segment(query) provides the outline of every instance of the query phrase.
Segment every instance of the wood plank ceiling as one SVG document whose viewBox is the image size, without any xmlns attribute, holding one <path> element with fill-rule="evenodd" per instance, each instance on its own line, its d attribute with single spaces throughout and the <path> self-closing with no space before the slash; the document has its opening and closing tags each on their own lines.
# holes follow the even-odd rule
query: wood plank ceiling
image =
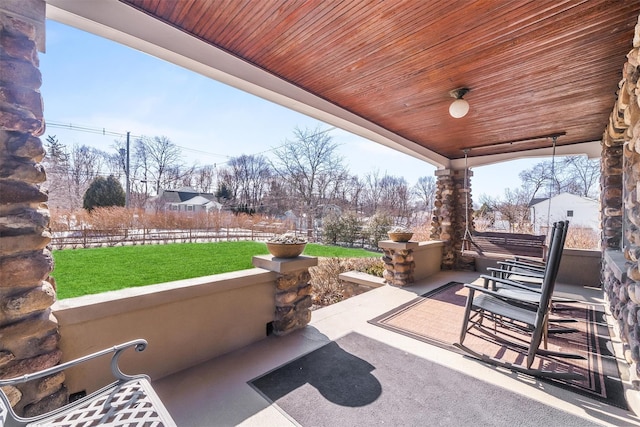
<svg viewBox="0 0 640 427">
<path fill-rule="evenodd" d="M 631 48 L 634 27 L 640 13 L 640 1 L 589 0 L 585 1 L 535 0 L 396 0 L 392 1 L 372 0 L 119 0 L 209 43 L 409 140 L 451 159 L 462 158 L 464 149 L 470 149 L 469 157 L 551 146 L 551 139 L 542 136 L 563 133 L 556 142 L 561 145 L 600 140 L 613 107 L 622 67 Z M 449 116 L 450 90 L 466 86 L 471 91 L 464 97 L 472 106 L 467 116 L 456 120 Z"/>
</svg>

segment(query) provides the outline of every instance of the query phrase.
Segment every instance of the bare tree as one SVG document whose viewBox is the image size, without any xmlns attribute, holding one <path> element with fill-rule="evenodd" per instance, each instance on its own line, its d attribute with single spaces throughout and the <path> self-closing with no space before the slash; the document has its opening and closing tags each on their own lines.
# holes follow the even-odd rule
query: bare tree
<svg viewBox="0 0 640 427">
<path fill-rule="evenodd" d="M 78 208 L 82 207 L 82 198 L 91 181 L 96 177 L 105 173 L 104 167 L 109 156 L 106 152 L 84 145 L 74 145 L 70 149 L 58 141 L 55 136 L 48 136 L 47 141 L 47 155 L 44 161 L 49 175 L 49 183 L 47 188 L 51 207 Z"/>
<path fill-rule="evenodd" d="M 333 179 L 342 175 L 345 169 L 342 158 L 337 153 L 338 146 L 327 133 L 319 128 L 312 130 L 295 128 L 294 133 L 294 139 L 286 141 L 284 145 L 273 151 L 276 158 L 272 166 L 277 176 L 286 181 L 294 192 L 295 197 L 299 200 L 306 215 L 308 233 L 311 237 L 319 199 L 324 186 Z"/>
<path fill-rule="evenodd" d="M 413 190 L 413 194 L 418 200 L 423 209 L 429 213 L 433 210 L 433 206 L 437 188 L 436 187 L 436 182 L 435 177 L 431 176 L 425 176 L 419 178 L 417 182 L 412 189 Z"/>
<path fill-rule="evenodd" d="M 281 215 L 289 209 L 291 208 L 291 201 L 293 198 L 293 192 L 288 184 L 280 179 L 276 176 L 272 176 L 269 180 L 267 187 L 266 194 L 261 203 L 264 214 L 271 215 Z"/>
<path fill-rule="evenodd" d="M 49 195 L 49 206 L 53 208 L 60 208 L 64 207 L 71 208 L 74 206 L 69 199 L 69 185 L 68 180 L 69 160 L 66 146 L 58 141 L 55 135 L 53 136 L 49 135 L 46 139 L 46 155 L 43 161 L 47 172 L 48 178 L 45 187 Z"/>
<path fill-rule="evenodd" d="M 586 197 L 590 197 L 595 198 L 597 192 L 600 179 L 600 159 L 591 160 L 585 156 L 570 156 L 563 159 L 562 163 L 564 174 L 567 178 L 568 184 L 566 188 L 568 192 Z"/>
<path fill-rule="evenodd" d="M 505 199 L 498 207 L 504 219 L 508 221 L 510 225 L 510 231 L 525 233 L 531 231 L 530 227 L 529 218 L 530 213 L 529 208 L 530 194 L 526 190 L 520 189 L 513 190 L 507 189 L 505 191 Z"/>
<path fill-rule="evenodd" d="M 214 187 L 216 172 L 215 166 L 211 165 L 206 165 L 196 169 L 194 176 L 194 184 L 197 190 L 201 192 L 208 193 L 212 193 L 215 187 Z"/>
<path fill-rule="evenodd" d="M 224 167 L 218 171 L 216 196 L 219 202 L 228 207 L 234 208 L 237 207 L 237 199 L 239 184 L 234 175 L 232 169 L 228 167 Z"/>
<path fill-rule="evenodd" d="M 240 155 L 242 156 L 232 158 L 229 162 L 230 178 L 235 181 L 237 204 L 243 205 L 249 209 L 258 210 L 265 193 L 269 180 L 272 174 L 271 168 L 267 159 L 261 155 Z"/>
<path fill-rule="evenodd" d="M 385 212 L 401 220 L 405 223 L 409 220 L 410 214 L 409 204 L 410 202 L 410 191 L 407 183 L 404 178 L 395 176 L 385 175 L 380 181 L 381 196 L 380 201 L 380 209 Z"/>
<path fill-rule="evenodd" d="M 362 213 L 362 200 L 365 189 L 364 182 L 356 175 L 354 175 L 349 178 L 345 184 L 344 189 L 344 199 L 345 203 L 352 207 L 355 212 L 359 214 Z"/>
<path fill-rule="evenodd" d="M 600 177 L 600 171 L 599 160 L 591 160 L 584 156 L 570 156 L 557 160 L 543 161 L 526 170 L 522 171 L 519 175 L 524 188 L 529 192 L 531 197 L 543 195 L 551 197 L 563 192 L 589 197 L 595 197 Z"/>
<path fill-rule="evenodd" d="M 535 197 L 537 195 L 548 194 L 550 190 L 550 186 L 551 184 L 553 189 L 558 187 L 557 181 L 555 179 L 552 163 L 548 161 L 544 161 L 536 164 L 531 169 L 527 169 L 520 172 L 519 176 L 524 188 L 530 193 L 531 197 Z"/>
<path fill-rule="evenodd" d="M 176 175 L 176 168 L 181 166 L 181 150 L 168 138 L 164 136 L 157 136 L 152 138 L 144 137 L 139 139 L 140 143 L 143 147 L 146 170 L 150 175 L 155 185 L 155 190 L 157 194 L 162 187 L 175 180 Z M 168 183 L 166 175 L 172 170 L 172 178 Z"/>
<path fill-rule="evenodd" d="M 369 216 L 374 214 L 378 211 L 378 207 L 381 202 L 382 192 L 380 172 L 376 169 L 365 176 L 364 181 L 364 185 L 365 189 L 364 196 L 365 201 L 364 208 L 365 215 Z"/>
</svg>

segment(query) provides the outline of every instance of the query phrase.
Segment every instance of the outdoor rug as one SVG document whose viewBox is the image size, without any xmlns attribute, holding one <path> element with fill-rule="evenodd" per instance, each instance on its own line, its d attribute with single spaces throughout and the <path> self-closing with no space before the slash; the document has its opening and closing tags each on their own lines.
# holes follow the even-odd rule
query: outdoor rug
<svg viewBox="0 0 640 427">
<path fill-rule="evenodd" d="M 532 369 L 542 369 L 560 372 L 577 372 L 584 376 L 585 380 L 559 380 L 543 378 L 543 380 L 628 410 L 616 360 L 611 350 L 609 330 L 601 307 L 587 304 L 566 304 L 553 313 L 552 317 L 572 317 L 579 322 L 557 324 L 576 329 L 577 332 L 550 335 L 547 349 L 583 355 L 586 360 L 536 356 Z M 453 345 L 459 338 L 467 295 L 467 290 L 461 283 L 451 282 L 412 301 L 371 320 L 370 323 L 459 353 L 467 354 Z M 492 335 L 484 334 L 483 330 L 493 331 L 493 323 L 485 320 L 485 329 L 473 328 L 467 333 L 464 344 L 469 349 L 514 364 L 523 365 L 526 358 L 526 350 L 518 351 L 506 346 Z M 502 334 L 508 341 L 520 340 L 523 345 L 528 345 L 528 338 L 514 332 L 498 327 L 498 335 Z"/>
<path fill-rule="evenodd" d="M 250 384 L 292 420 L 303 426 L 368 426 L 378 425 L 399 426 L 553 426 L 589 426 L 596 425 L 584 419 L 432 362 L 356 333 L 351 333 L 250 382 Z"/>
</svg>

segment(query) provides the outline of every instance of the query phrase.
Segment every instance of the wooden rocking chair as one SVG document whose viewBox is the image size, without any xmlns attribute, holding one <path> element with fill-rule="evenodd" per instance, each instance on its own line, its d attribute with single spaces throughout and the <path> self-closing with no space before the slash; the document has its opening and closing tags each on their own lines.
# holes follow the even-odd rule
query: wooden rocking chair
<svg viewBox="0 0 640 427">
<path fill-rule="evenodd" d="M 568 230 L 569 221 L 561 221 L 557 224 L 563 224 L 563 227 L 553 227 L 550 238 L 550 251 L 549 258 L 544 264 L 536 265 L 526 262 L 511 260 L 507 260 L 500 262 L 501 268 L 487 268 L 491 275 L 482 275 L 485 286 L 509 296 L 513 296 L 527 299 L 533 303 L 538 304 L 541 292 L 541 282 L 545 276 L 547 268 L 553 264 L 557 267 L 551 280 L 555 283 L 558 273 Z M 577 301 L 573 299 L 552 296 L 552 303 L 576 303 Z M 561 234 L 560 240 L 554 239 L 556 231 Z M 553 251 L 553 244 L 559 245 L 559 251 Z M 551 258 L 552 250 L 555 258 Z M 565 322 L 570 320 L 564 319 Z"/>
<path fill-rule="evenodd" d="M 574 373 L 550 371 L 532 368 L 536 354 L 551 356 L 577 359 L 583 357 L 579 355 L 551 351 L 539 348 L 546 336 L 548 325 L 550 305 L 559 263 L 559 253 L 562 249 L 561 241 L 565 222 L 554 223 L 554 230 L 549 259 L 543 280 L 538 304 L 532 305 L 530 299 L 503 293 L 477 285 L 465 284 L 469 291 L 459 341 L 456 346 L 475 358 L 490 364 L 507 368 L 514 371 L 542 377 L 569 379 L 583 379 L 582 375 Z M 489 316 L 493 320 L 500 319 L 500 322 L 531 336 L 527 349 L 526 363 L 523 367 L 483 354 L 474 351 L 463 345 L 467 332 L 474 327 L 482 327 L 482 319 Z M 521 345 L 514 343 L 504 343 L 508 346 L 520 349 Z"/>
</svg>

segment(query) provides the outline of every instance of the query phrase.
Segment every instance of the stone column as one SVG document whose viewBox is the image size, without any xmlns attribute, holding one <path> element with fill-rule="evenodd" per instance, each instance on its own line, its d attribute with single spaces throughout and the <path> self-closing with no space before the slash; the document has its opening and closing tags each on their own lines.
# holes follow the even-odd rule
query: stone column
<svg viewBox="0 0 640 427">
<path fill-rule="evenodd" d="M 385 269 L 383 273 L 383 278 L 386 283 L 397 286 L 405 286 L 414 282 L 414 278 L 415 264 L 413 250 L 419 246 L 419 242 L 394 242 L 390 240 L 382 240 L 377 245 L 382 249 L 384 254 L 382 258 Z"/>
<path fill-rule="evenodd" d="M 465 184 L 465 170 L 458 170 L 442 169 L 435 172 L 437 179 L 436 183 L 437 187 L 432 218 L 430 239 L 443 241 L 445 245 L 443 249 L 442 270 L 456 269 L 463 270 L 475 270 L 474 261 L 472 257 L 462 255 L 463 239 L 467 225 L 471 233 L 474 229 L 472 201 L 470 179 L 474 174 L 468 169 L 466 185 Z M 469 223 L 467 224 L 467 214 Z"/>
<path fill-rule="evenodd" d="M 312 287 L 310 283 L 311 276 L 308 269 L 317 265 L 319 260 L 315 257 L 301 256 L 288 259 L 274 257 L 270 254 L 260 256 L 254 256 L 252 262 L 255 267 L 275 272 L 277 276 L 275 283 L 275 309 L 272 333 L 280 336 L 285 335 L 295 330 L 303 328 L 310 322 L 312 301 L 311 295 Z"/>
<path fill-rule="evenodd" d="M 40 163 L 44 156 L 44 149 L 39 137 L 44 131 L 43 105 L 39 89 L 42 81 L 39 69 L 38 50 L 44 51 L 45 2 L 41 0 L 3 0 L 0 6 L 0 338 L 0 377 L 7 378 L 21 375 L 56 365 L 61 359 L 57 322 L 50 311 L 55 298 L 54 284 L 49 275 L 53 268 L 53 258 L 47 247 L 50 241 L 47 195 L 40 187 L 47 177 Z M 60 374 L 18 386 L 5 388 L 17 413 L 28 416 L 44 412 L 62 405 L 67 401 L 66 390 L 63 386 L 64 375 Z"/>
<path fill-rule="evenodd" d="M 638 89 L 640 70 L 640 23 L 635 28 L 633 48 L 627 56 L 627 61 L 624 65 L 616 103 L 609 118 L 609 123 L 603 135 L 603 148 L 601 161 L 602 247 L 603 251 L 602 274 L 603 286 L 610 310 L 615 321 L 616 329 L 626 349 L 625 355 L 632 366 L 631 373 L 637 378 L 640 372 L 640 181 L 640 100 Z"/>
<path fill-rule="evenodd" d="M 623 139 L 615 139 L 610 136 L 608 132 L 603 137 L 603 143 L 601 161 L 601 176 L 600 180 L 601 192 L 600 198 L 601 206 L 601 227 L 602 231 L 601 240 L 601 247 L 604 249 L 620 249 L 622 240 L 623 178 Z M 634 157 L 638 155 L 627 150 L 626 157 Z M 628 164 L 636 163 L 634 160 Z"/>
</svg>

